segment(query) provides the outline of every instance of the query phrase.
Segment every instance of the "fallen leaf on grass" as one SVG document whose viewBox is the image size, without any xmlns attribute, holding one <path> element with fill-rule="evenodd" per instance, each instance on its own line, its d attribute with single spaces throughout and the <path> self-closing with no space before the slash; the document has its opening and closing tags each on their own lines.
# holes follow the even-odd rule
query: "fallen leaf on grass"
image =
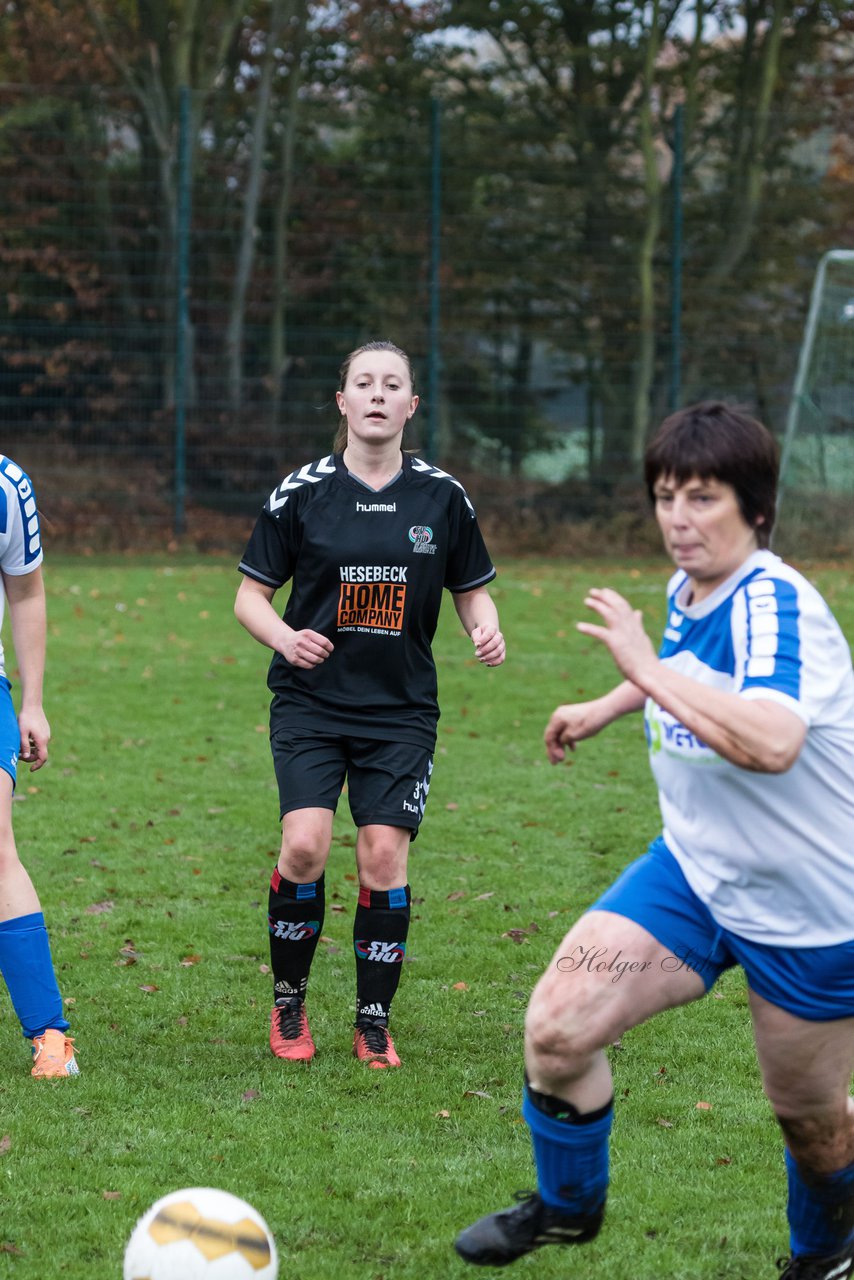
<svg viewBox="0 0 854 1280">
<path fill-rule="evenodd" d="M 660 1126 L 664 1128 L 669 1129 L 673 1127 L 673 1123 L 670 1121 L 662 1117 L 657 1117 L 656 1123 Z"/>
<path fill-rule="evenodd" d="M 696 1109 L 707 1111 L 710 1111 L 712 1108 L 712 1104 L 708 1102 L 704 1101 L 698 1101 L 696 1104 Z"/>
<path fill-rule="evenodd" d="M 492 1099 L 492 1095 L 488 1094 L 487 1092 L 474 1090 L 466 1090 L 463 1095 L 465 1097 L 475 1097 L 490 1100 Z"/>
<path fill-rule="evenodd" d="M 462 982 L 457 983 L 453 984 L 452 989 L 454 990 L 467 991 L 468 987 L 466 983 Z"/>
<path fill-rule="evenodd" d="M 0 1140 L 0 1155 L 4 1155 L 7 1154 L 11 1146 L 11 1140 L 10 1135 L 6 1134 Z"/>
<path fill-rule="evenodd" d="M 181 959 L 180 964 L 183 967 L 191 967 L 201 962 L 202 956 L 198 954 L 193 954 Z"/>
<path fill-rule="evenodd" d="M 260 1091 L 249 1089 L 242 1094 L 241 1100 L 245 1102 L 253 1101 L 257 1099 L 261 1096 Z"/>
<path fill-rule="evenodd" d="M 120 949 L 119 955 L 120 957 L 115 963 L 119 966 L 129 966 L 134 965 L 139 957 L 139 953 L 136 950 L 132 940 L 126 939 L 124 944 Z"/>
<path fill-rule="evenodd" d="M 266 975 L 270 973 L 271 969 L 269 965 L 263 963 L 259 965 L 259 972 Z"/>
<path fill-rule="evenodd" d="M 104 1200 L 119 1200 L 122 1196 L 121 1192 L 109 1190 L 105 1190 L 101 1193 Z"/>
<path fill-rule="evenodd" d="M 24 1256 L 24 1251 L 15 1246 L 10 1242 L 2 1242 L 0 1245 L 0 1253 L 3 1253 L 18 1257 Z"/>
<path fill-rule="evenodd" d="M 495 891 L 489 891 L 475 897 L 474 901 L 481 901 L 489 899 L 495 895 Z"/>
<path fill-rule="evenodd" d="M 462 899 L 466 897 L 465 891 L 460 890 L 458 891 L 454 891 L 447 895 L 447 901 L 456 901 Z"/>
<path fill-rule="evenodd" d="M 443 1119 L 450 1118 L 450 1112 L 447 1110 L 441 1110 L 435 1113 L 435 1118 L 441 1118 Z"/>
<path fill-rule="evenodd" d="M 92 904 L 85 908 L 85 913 L 94 915 L 106 913 L 113 910 L 115 903 L 111 900 L 107 900 L 102 902 Z"/>
<path fill-rule="evenodd" d="M 145 992 L 150 993 L 158 992 L 160 988 L 157 985 L 151 984 L 140 985 L 139 989 Z"/>
<path fill-rule="evenodd" d="M 726 1166 L 731 1165 L 732 1161 L 730 1157 L 718 1157 L 715 1161 L 715 1165 L 722 1165 Z"/>
<path fill-rule="evenodd" d="M 451 802 L 445 805 L 447 811 L 456 811 L 459 809 L 459 805 L 455 802 Z"/>
</svg>

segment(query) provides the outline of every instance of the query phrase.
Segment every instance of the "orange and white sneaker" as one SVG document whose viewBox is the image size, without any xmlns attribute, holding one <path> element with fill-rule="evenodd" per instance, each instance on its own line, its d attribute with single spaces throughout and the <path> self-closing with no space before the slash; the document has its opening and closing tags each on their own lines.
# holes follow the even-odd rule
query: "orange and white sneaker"
<svg viewBox="0 0 854 1280">
<path fill-rule="evenodd" d="M 73 1040 L 60 1030 L 49 1027 L 42 1035 L 34 1037 L 32 1041 L 33 1065 L 31 1073 L 34 1078 L 55 1078 L 79 1075 L 79 1068 L 74 1055 Z"/>
<path fill-rule="evenodd" d="M 276 1002 L 271 1012 L 270 1045 L 273 1054 L 279 1058 L 291 1061 L 309 1061 L 315 1056 L 316 1047 L 311 1034 L 303 1002 L 299 998 L 295 997 Z"/>
<path fill-rule="evenodd" d="M 355 1025 L 353 1051 L 354 1056 L 375 1069 L 401 1066 L 401 1060 L 397 1054 L 386 1024 L 382 1020 L 360 1019 Z"/>
</svg>

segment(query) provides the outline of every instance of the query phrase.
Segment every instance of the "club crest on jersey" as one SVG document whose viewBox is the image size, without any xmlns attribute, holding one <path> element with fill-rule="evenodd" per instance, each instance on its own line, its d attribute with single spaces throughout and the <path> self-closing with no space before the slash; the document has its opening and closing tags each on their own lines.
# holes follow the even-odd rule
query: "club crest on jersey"
<svg viewBox="0 0 854 1280">
<path fill-rule="evenodd" d="M 432 542 L 433 536 L 433 531 L 429 526 L 423 525 L 413 525 L 408 532 L 408 536 L 413 545 L 414 553 L 434 555 L 437 549 L 436 544 Z"/>
</svg>

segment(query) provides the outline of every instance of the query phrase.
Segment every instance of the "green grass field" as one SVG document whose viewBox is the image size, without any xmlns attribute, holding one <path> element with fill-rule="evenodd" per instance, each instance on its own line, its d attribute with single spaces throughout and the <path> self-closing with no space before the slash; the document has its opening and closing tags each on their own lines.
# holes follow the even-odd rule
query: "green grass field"
<svg viewBox="0 0 854 1280">
<path fill-rule="evenodd" d="M 46 704 L 54 735 L 49 768 L 21 776 L 14 811 L 18 843 L 42 897 L 83 1073 L 75 1081 L 35 1081 L 4 989 L 0 1025 L 0 1278 L 98 1280 L 120 1276 L 123 1247 L 137 1217 L 156 1197 L 181 1186 L 214 1185 L 236 1192 L 261 1210 L 278 1240 L 283 1280 L 416 1280 L 473 1275 L 451 1250 L 455 1231 L 534 1183 L 527 1131 L 519 1116 L 524 1009 L 530 990 L 571 921 L 657 831 L 658 813 L 637 716 L 582 747 L 566 768 L 547 765 L 541 731 L 555 704 L 604 691 L 615 679 L 607 653 L 573 631 L 587 586 L 608 582 L 644 608 L 652 633 L 661 631 L 666 567 L 662 561 L 628 568 L 541 561 L 505 562 L 495 588 L 510 653 L 505 668 L 488 672 L 475 662 L 448 600 L 436 644 L 443 713 L 427 818 L 412 856 L 413 928 L 392 1028 L 405 1065 L 399 1072 L 369 1072 L 352 1059 L 354 835 L 344 801 L 326 879 L 329 908 L 308 994 L 318 1056 L 311 1065 L 287 1068 L 266 1047 L 271 996 L 265 915 L 268 881 L 278 847 L 277 801 L 267 739 L 266 657 L 231 615 L 238 577 L 231 560 L 54 559 L 47 564 L 50 629 Z M 712 996 L 630 1032 L 612 1053 L 617 1095 L 609 1218 L 599 1240 L 579 1250 L 542 1250 L 512 1268 L 519 1277 L 627 1280 L 753 1280 L 774 1274 L 773 1259 L 786 1251 L 782 1146 L 759 1086 L 742 979 L 729 973 Z M 854 635 L 854 566 L 807 566 L 850 636 Z"/>
</svg>

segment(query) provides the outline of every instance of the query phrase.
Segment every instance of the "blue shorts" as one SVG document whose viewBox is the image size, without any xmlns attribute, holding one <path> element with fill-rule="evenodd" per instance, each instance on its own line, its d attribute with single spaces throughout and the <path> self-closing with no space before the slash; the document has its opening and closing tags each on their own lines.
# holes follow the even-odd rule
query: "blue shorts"
<svg viewBox="0 0 854 1280">
<path fill-rule="evenodd" d="M 708 991 L 724 970 L 739 964 L 745 972 L 750 989 L 769 1002 L 806 1021 L 830 1021 L 854 1016 L 854 940 L 826 947 L 779 947 L 752 942 L 721 927 L 691 888 L 675 858 L 661 837 L 652 842 L 647 853 L 632 863 L 590 909 L 608 910 L 639 923 L 672 953 L 672 969 L 686 968 L 699 974 Z"/>
<path fill-rule="evenodd" d="M 20 730 L 10 691 L 11 687 L 9 680 L 4 676 L 0 676 L 0 767 L 12 777 L 13 787 L 16 783 L 18 754 L 20 746 Z"/>
</svg>

